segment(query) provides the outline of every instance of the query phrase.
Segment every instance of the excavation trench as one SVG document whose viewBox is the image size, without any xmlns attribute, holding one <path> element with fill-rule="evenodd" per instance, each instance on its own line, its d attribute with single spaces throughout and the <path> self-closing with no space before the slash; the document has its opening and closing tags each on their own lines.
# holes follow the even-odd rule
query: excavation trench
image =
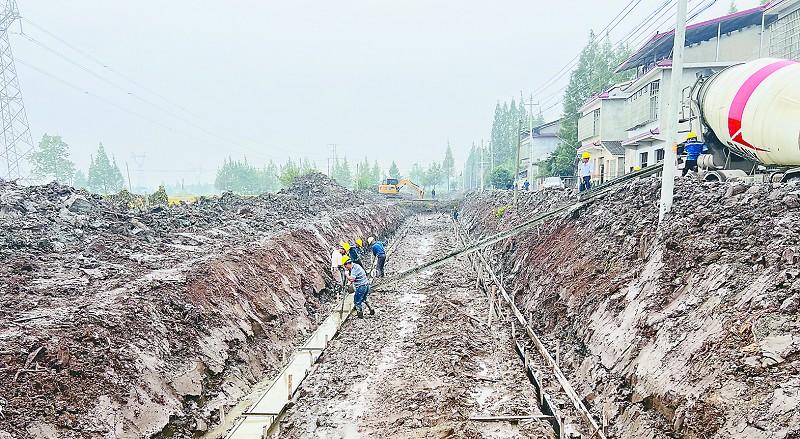
<svg viewBox="0 0 800 439">
<path fill-rule="evenodd" d="M 187 205 L 142 212 L 127 209 L 70 188 L 55 185 L 23 188 L 7 184 L 0 189 L 5 205 L 0 220 L 0 249 L 2 281 L 0 332 L 0 437 L 41 438 L 104 437 L 108 438 L 193 437 L 211 430 L 251 387 L 279 371 L 294 348 L 304 342 L 329 313 L 335 300 L 329 290 L 329 254 L 340 238 L 391 234 L 408 212 L 373 195 L 352 193 L 318 174 L 299 178 L 293 187 L 280 193 L 243 198 L 229 194 Z"/>
<path fill-rule="evenodd" d="M 800 292 L 797 249 L 800 239 L 796 225 L 800 218 L 800 191 L 793 185 L 699 183 L 687 180 L 677 180 L 674 210 L 657 232 L 659 179 L 627 182 L 565 217 L 555 218 L 519 235 L 498 242 L 486 251 L 488 261 L 496 267 L 506 290 L 551 353 L 560 352 L 560 367 L 595 420 L 607 426 L 609 438 L 791 438 L 800 436 L 800 325 L 797 320 Z M 524 224 L 528 218 L 575 201 L 568 192 L 552 191 L 521 195 L 517 207 L 505 190 L 469 196 L 461 211 L 461 222 L 475 240 Z"/>
<path fill-rule="evenodd" d="M 509 333 L 502 326 L 488 324 L 488 300 L 476 289 L 476 278 L 465 259 L 454 260 L 374 294 L 371 298 L 378 314 L 360 319 L 351 317 L 344 325 L 339 336 L 330 342 L 313 371 L 298 390 L 294 403 L 280 422 L 280 430 L 273 433 L 279 437 L 364 438 L 490 437 L 495 438 L 552 437 L 551 425 L 540 419 L 535 396 L 513 348 Z M 395 273 L 416 266 L 421 262 L 454 250 L 459 246 L 448 215 L 426 214 L 408 219 L 405 227 L 414 232 L 405 235 L 390 258 L 389 271 Z M 478 417 L 491 418 L 504 416 L 530 416 L 522 422 L 471 420 Z"/>
</svg>

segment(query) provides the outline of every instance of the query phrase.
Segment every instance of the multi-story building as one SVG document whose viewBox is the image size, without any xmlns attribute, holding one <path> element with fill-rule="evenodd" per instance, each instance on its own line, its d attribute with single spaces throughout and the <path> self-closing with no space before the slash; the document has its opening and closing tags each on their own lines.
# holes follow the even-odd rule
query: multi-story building
<svg viewBox="0 0 800 439">
<path fill-rule="evenodd" d="M 800 1 L 790 1 L 786 0 L 770 3 L 765 12 L 765 23 L 768 23 L 766 31 L 767 37 L 761 43 L 762 53 L 766 52 L 769 57 L 791 59 L 800 61 Z M 767 46 L 766 50 L 762 47 Z"/>
<path fill-rule="evenodd" d="M 624 173 L 624 149 L 620 142 L 626 138 L 625 123 L 625 113 L 626 95 L 624 90 L 629 83 L 621 83 L 615 85 L 608 90 L 592 97 L 579 109 L 581 115 L 578 121 L 578 139 L 581 145 L 578 149 L 578 155 L 589 151 L 594 170 L 593 181 L 600 183 L 618 177 Z"/>
<path fill-rule="evenodd" d="M 768 55 L 798 57 L 796 45 L 800 43 L 798 31 L 798 12 L 800 0 L 783 0 L 687 26 L 684 73 L 680 79 L 685 94 L 696 81 L 697 73 L 710 69 L 715 70 Z M 669 90 L 672 79 L 672 62 L 671 57 L 674 35 L 674 31 L 656 34 L 619 67 L 618 71 L 636 69 L 636 78 L 623 90 L 626 94 L 625 127 L 627 136 L 621 141 L 625 149 L 625 167 L 627 172 L 656 163 L 664 158 L 666 124 L 663 94 Z M 678 126 L 679 137 L 689 131 L 689 124 Z M 679 107 L 673 117 L 680 120 L 685 110 Z"/>
<path fill-rule="evenodd" d="M 560 119 L 533 127 L 533 136 L 529 135 L 530 131 L 526 129 L 521 135 L 520 152 L 520 173 L 518 181 L 523 182 L 527 179 L 532 185 L 539 176 L 538 173 L 539 162 L 548 158 L 557 148 L 559 141 L 558 133 L 561 127 Z"/>
</svg>

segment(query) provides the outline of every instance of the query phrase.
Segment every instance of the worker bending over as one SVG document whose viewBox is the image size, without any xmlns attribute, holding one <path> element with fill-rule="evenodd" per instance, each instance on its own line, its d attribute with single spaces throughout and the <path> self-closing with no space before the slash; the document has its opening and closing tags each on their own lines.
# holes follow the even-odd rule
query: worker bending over
<svg viewBox="0 0 800 439">
<path fill-rule="evenodd" d="M 682 176 L 686 176 L 689 170 L 696 172 L 698 171 L 698 162 L 699 156 L 708 150 L 708 147 L 702 142 L 697 139 L 696 133 L 689 131 L 686 142 L 684 146 L 684 150 L 686 154 L 686 159 L 682 173 Z"/>
<path fill-rule="evenodd" d="M 578 165 L 579 176 L 580 180 L 580 186 L 579 188 L 580 192 L 591 189 L 591 178 L 593 171 L 593 166 L 589 159 L 590 159 L 590 153 L 585 151 L 582 155 L 582 158 Z"/>
<path fill-rule="evenodd" d="M 345 260 L 344 268 L 349 271 L 348 279 L 353 285 L 355 289 L 354 300 L 354 305 L 359 318 L 363 318 L 363 310 L 362 305 L 366 305 L 371 315 L 375 315 L 375 312 L 368 302 L 369 282 L 366 272 L 361 266 L 353 263 L 349 258 Z"/>
<path fill-rule="evenodd" d="M 382 241 L 376 241 L 374 237 L 368 237 L 368 243 L 371 249 L 372 253 L 377 259 L 376 270 L 376 277 L 384 277 L 384 273 L 386 257 L 385 246 Z"/>
<path fill-rule="evenodd" d="M 345 243 L 345 249 L 347 250 L 347 254 L 352 261 L 363 269 L 364 267 L 361 257 L 362 255 L 361 249 L 358 244 L 359 238 L 355 244 Z"/>
</svg>

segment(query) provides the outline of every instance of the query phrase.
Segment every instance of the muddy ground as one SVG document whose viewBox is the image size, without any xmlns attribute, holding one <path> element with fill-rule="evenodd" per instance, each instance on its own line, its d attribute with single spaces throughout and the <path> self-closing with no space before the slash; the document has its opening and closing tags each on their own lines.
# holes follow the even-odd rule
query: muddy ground
<svg viewBox="0 0 800 439">
<path fill-rule="evenodd" d="M 513 350 L 509 334 L 498 326 L 488 327 L 488 302 L 483 294 L 477 292 L 475 275 L 464 260 L 454 261 L 370 297 L 378 313 L 363 319 L 353 318 L 346 322 L 339 337 L 331 342 L 312 374 L 304 381 L 293 406 L 281 422 L 280 438 L 541 438 L 553 436 L 550 425 L 540 420 L 520 423 L 469 421 L 470 416 L 539 414 L 532 389 Z M 404 225 L 409 231 L 389 257 L 389 275 L 457 248 L 448 215 L 425 215 L 412 218 Z"/>
<path fill-rule="evenodd" d="M 552 352 L 559 343 L 563 369 L 598 420 L 605 413 L 610 419 L 610 436 L 624 438 L 800 438 L 800 270 L 798 252 L 800 241 L 800 186 L 781 184 L 701 183 L 686 179 L 677 181 L 674 210 L 667 218 L 660 233 L 657 229 L 660 180 L 648 179 L 626 184 L 571 217 L 552 222 L 501 243 L 490 251 L 497 263 L 503 265 L 508 289 L 513 292 L 518 306 L 528 314 Z M 475 237 L 505 229 L 537 213 L 567 202 L 571 195 L 561 191 L 522 195 L 519 207 L 514 209 L 510 194 L 500 190 L 468 198 L 461 219 Z"/>
<path fill-rule="evenodd" d="M 193 437 L 219 422 L 219 409 L 233 405 L 255 383 L 281 367 L 285 350 L 302 342 L 328 312 L 329 254 L 338 240 L 392 232 L 405 213 L 373 195 L 352 193 L 318 173 L 299 178 L 292 187 L 279 193 L 244 198 L 228 194 L 180 206 L 133 210 L 91 194 L 60 185 L 25 187 L 0 182 L 0 438 L 76 438 Z"/>
</svg>

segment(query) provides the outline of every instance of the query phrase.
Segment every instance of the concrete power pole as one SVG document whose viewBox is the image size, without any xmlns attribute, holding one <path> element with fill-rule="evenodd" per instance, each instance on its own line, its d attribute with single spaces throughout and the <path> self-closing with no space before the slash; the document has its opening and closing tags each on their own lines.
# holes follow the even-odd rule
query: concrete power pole
<svg viewBox="0 0 800 439">
<path fill-rule="evenodd" d="M 530 99 L 527 105 L 529 108 L 528 120 L 529 124 L 529 148 L 528 155 L 529 159 L 528 170 L 528 175 L 529 183 L 531 178 L 530 171 L 532 169 L 533 159 L 533 138 L 532 134 L 533 130 L 533 118 L 532 113 L 534 105 L 538 106 L 539 102 L 534 103 L 533 98 L 533 94 L 531 94 Z"/>
<path fill-rule="evenodd" d="M 687 12 L 687 0 L 678 0 L 674 41 L 672 66 L 669 92 L 665 107 L 665 112 L 667 119 L 667 126 L 665 154 L 663 166 L 660 204 L 659 209 L 659 225 L 663 221 L 664 217 L 671 209 L 673 203 L 674 187 L 674 181 L 677 171 L 677 155 L 676 151 L 677 135 L 677 109 L 681 103 L 681 99 L 683 68 L 683 59 L 685 40 Z"/>
<path fill-rule="evenodd" d="M 9 38 L 9 29 L 20 16 L 18 8 L 15 0 L 6 0 L 2 2 L 2 12 L 0 12 L 0 112 L 2 119 L 2 128 L 0 152 L 0 178 L 11 179 L 22 178 L 24 173 L 21 168 L 21 161 L 33 150 L 33 142 L 25 110 Z"/>
<path fill-rule="evenodd" d="M 513 202 L 515 209 L 517 205 L 518 196 L 519 180 L 519 173 L 520 153 L 521 145 L 520 136 L 521 132 L 522 120 L 518 118 L 518 125 L 516 133 L 517 140 L 515 168 L 515 173 L 513 181 L 514 187 L 513 198 Z"/>
<path fill-rule="evenodd" d="M 480 171 L 481 177 L 480 184 L 480 192 L 484 191 L 484 144 L 483 139 L 481 139 L 481 143 L 480 152 L 481 150 Z"/>
</svg>

